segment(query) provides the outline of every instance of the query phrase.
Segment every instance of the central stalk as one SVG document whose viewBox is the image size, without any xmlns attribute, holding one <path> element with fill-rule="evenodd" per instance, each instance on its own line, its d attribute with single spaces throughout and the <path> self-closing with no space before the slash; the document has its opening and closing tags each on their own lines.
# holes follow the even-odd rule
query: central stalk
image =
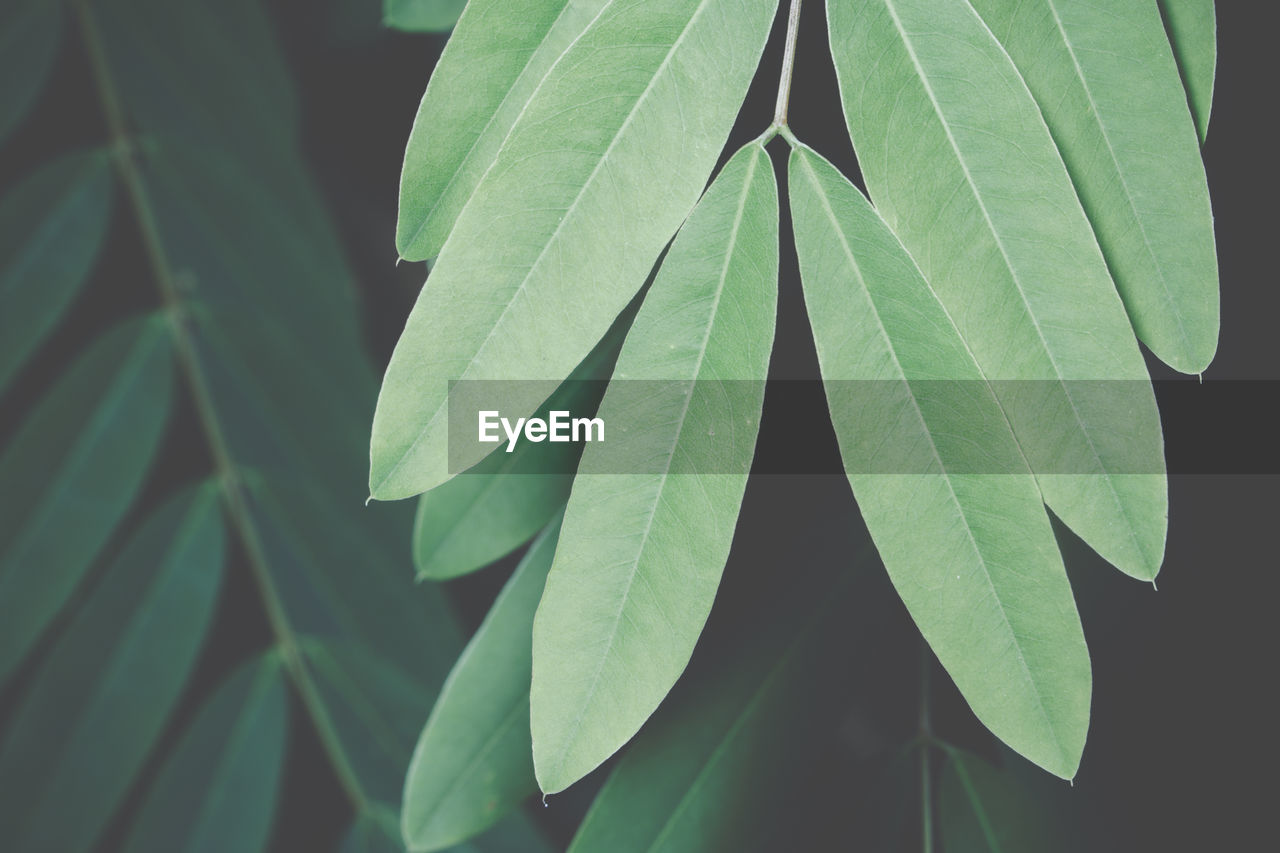
<svg viewBox="0 0 1280 853">
<path fill-rule="evenodd" d="M 780 128 L 786 127 L 791 85 L 795 56 L 795 50 L 798 32 L 798 25 L 802 0 L 790 0 L 787 32 L 780 80 L 774 116 L 774 125 Z"/>
</svg>

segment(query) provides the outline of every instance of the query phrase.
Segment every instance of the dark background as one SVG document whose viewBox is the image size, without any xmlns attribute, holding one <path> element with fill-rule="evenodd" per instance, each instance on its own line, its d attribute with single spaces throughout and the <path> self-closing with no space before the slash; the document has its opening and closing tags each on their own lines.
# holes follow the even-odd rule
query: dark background
<svg viewBox="0 0 1280 853">
<path fill-rule="evenodd" d="M 1273 531 L 1280 505 L 1272 423 L 1276 384 L 1253 382 L 1179 397 L 1175 413 L 1165 408 L 1166 431 L 1180 436 L 1181 470 L 1224 472 L 1172 476 L 1169 541 L 1158 592 L 1111 569 L 1059 527 L 1094 662 L 1092 731 L 1071 793 L 1103 839 L 1092 850 L 1232 850 L 1272 836 L 1274 797 L 1277 568 Z M 302 96 L 307 157 L 327 199 L 366 299 L 369 346 L 384 364 L 426 271 L 420 263 L 396 266 L 393 240 L 400 161 L 416 105 L 445 39 L 381 32 L 375 2 L 280 0 L 268 4 Z M 1213 115 L 1204 152 L 1216 218 L 1222 293 L 1222 344 L 1204 380 L 1278 380 L 1274 138 L 1270 133 L 1275 74 L 1273 34 L 1258 4 L 1219 3 L 1219 63 Z M 868 563 L 864 598 L 850 618 L 867 620 L 854 703 L 829 756 L 777 804 L 780 826 L 812 825 L 808 842 L 820 848 L 845 849 L 868 839 L 868 804 L 878 787 L 884 744 L 908 740 L 916 726 L 919 645 L 914 628 L 876 565 Z M 752 481 L 726 576 L 726 590 L 748 578 L 801 579 L 807 563 L 848 563 L 865 534 L 846 484 L 833 477 L 759 477 Z M 130 217 L 117 214 L 95 282 L 39 358 L 0 403 L 0 443 L 7 440 L 31 402 L 93 332 L 155 298 Z M 78 39 L 71 29 L 52 81 L 36 112 L 3 150 L 0 193 L 58 149 L 100 142 L 104 129 Z M 302 717 L 295 722 L 273 850 L 330 849 L 348 821 L 348 807 Z M 819 3 L 809 3 L 803 17 L 790 115 L 795 134 L 855 176 L 856 166 L 839 111 Z M 216 626 L 188 697 L 170 727 L 170 741 L 214 682 L 269 635 L 247 573 L 232 566 Z M 784 236 L 779 328 L 772 375 L 789 378 L 818 376 L 793 255 Z M 835 454 L 833 435 L 805 427 L 826 421 L 820 400 L 809 410 L 767 399 L 761 452 L 785 455 L 788 445 Z M 189 405 L 182 408 L 148 492 L 155 495 L 209 467 Z M 757 135 L 771 121 L 785 14 L 781 14 L 730 147 Z M 935 728 L 943 735 L 999 760 L 995 747 L 935 665 Z M 536 814 L 562 843 L 605 774 L 599 772 Z M 511 560 L 451 586 L 463 611 L 474 626 L 507 575 Z M 901 849 L 919 849 L 908 819 Z M 21 677 L 0 699 L 2 708 L 22 685 Z M 1174 375 L 1151 360 L 1157 378 Z"/>
</svg>

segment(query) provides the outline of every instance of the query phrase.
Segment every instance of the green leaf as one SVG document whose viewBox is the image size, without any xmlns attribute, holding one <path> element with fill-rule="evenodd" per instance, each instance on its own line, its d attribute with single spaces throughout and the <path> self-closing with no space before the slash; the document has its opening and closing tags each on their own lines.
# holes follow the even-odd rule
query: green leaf
<svg viewBox="0 0 1280 853">
<path fill-rule="evenodd" d="M 285 748 L 287 705 L 283 672 L 276 654 L 268 654 L 244 664 L 219 687 L 201 710 L 156 776 L 123 849 L 129 853 L 168 851 L 175 853 L 254 853 L 266 848 L 278 797 Z"/>
<path fill-rule="evenodd" d="M 181 328 L 194 350 L 188 369 L 198 378 L 205 409 L 223 443 L 244 503 L 239 519 L 249 557 L 270 585 L 274 605 L 293 633 L 348 642 L 357 652 L 335 651 L 316 666 L 320 699 L 304 708 L 321 731 L 337 771 L 395 826 L 403 772 L 415 736 L 462 643 L 448 607 L 438 589 L 405 586 L 411 506 L 363 509 L 369 408 L 376 395 L 375 375 L 364 350 L 360 311 L 339 242 L 298 152 L 296 104 L 260 5 L 252 0 L 176 5 L 143 0 L 105 0 L 86 12 L 98 27 L 125 105 L 143 135 L 137 147 L 145 192 L 183 309 Z M 387 744 L 388 727 L 399 734 Z"/>
<path fill-rule="evenodd" d="M 7 0 L 0 12 L 0 145 L 22 120 L 39 95 L 56 57 L 63 27 L 63 3 L 46 0 Z"/>
<path fill-rule="evenodd" d="M 402 853 L 405 849 L 400 839 L 393 820 L 389 816 L 378 813 L 362 813 L 356 818 L 344 839 L 339 853 Z"/>
<path fill-rule="evenodd" d="M 0 751 L 0 785 L 6 793 L 0 804 L 0 835 L 13 850 L 47 850 L 65 853 L 88 850 L 126 794 L 177 701 L 212 620 L 223 569 L 224 535 L 215 484 L 182 493 L 156 511 L 106 572 L 96 589 L 53 647 L 15 713 Z"/>
<path fill-rule="evenodd" d="M 1033 850 L 1039 853 L 1069 853 L 1073 851 L 1109 848 L 1086 836 L 1082 829 L 1085 821 L 1079 811 L 1079 797 L 1072 797 L 1069 789 L 1038 774 L 1025 772 L 1011 759 L 1002 770 L 969 753 L 948 748 L 949 761 L 942 774 L 938 795 L 941 837 L 950 853 L 1014 853 Z"/>
<path fill-rule="evenodd" d="M 422 720 L 428 715 L 435 693 L 414 677 L 416 673 L 407 672 L 358 643 L 302 638 L 301 647 L 331 722 L 354 774 L 370 803 L 386 813 L 393 829 L 406 769 Z"/>
<path fill-rule="evenodd" d="M 108 157 L 99 152 L 64 156 L 31 175 L 0 202 L 0 392 L 58 321 L 85 281 L 100 248 L 109 220 L 112 182 Z"/>
<path fill-rule="evenodd" d="M 414 559 L 420 579 L 447 580 L 475 571 L 510 553 L 534 535 L 567 501 L 573 474 L 530 473 L 528 467 L 543 464 L 546 457 L 531 450 L 535 446 L 522 442 L 512 454 L 494 453 L 474 468 L 420 496 L 413 535 Z M 576 456 L 582 448 L 566 445 L 557 448 Z"/>
<path fill-rule="evenodd" d="M 401 256 L 411 261 L 436 257 L 464 207 L 552 66 L 608 3 L 601 0 L 472 0 L 449 40 L 431 76 L 408 140 L 401 180 L 396 245 Z"/>
<path fill-rule="evenodd" d="M 517 812 L 503 820 L 483 835 L 462 844 L 450 848 L 450 853 L 550 853 L 551 849 L 531 820 Z M 406 850 L 393 821 L 385 815 L 365 813 L 358 818 L 349 831 L 341 848 L 342 853 L 401 853 Z"/>
<path fill-rule="evenodd" d="M 1124 309 L 1057 149 L 1031 96 L 1004 50 L 965 0 L 828 2 L 830 40 L 846 117 L 872 201 L 923 271 L 989 380 L 1036 380 L 994 384 L 1050 509 L 1105 558 L 1130 575 L 1149 580 L 1155 577 L 1163 557 L 1167 518 L 1167 496 L 1159 418 L 1145 365 Z M 1115 387 L 1102 380 L 1126 380 Z"/>
<path fill-rule="evenodd" d="M 450 849 L 455 853 L 552 853 L 552 848 L 535 822 L 529 819 L 523 812 L 516 810 L 483 834 L 462 845 Z"/>
<path fill-rule="evenodd" d="M 440 850 L 467 839 L 486 829 L 537 789 L 530 755 L 529 700 L 533 620 L 555 552 L 560 527 L 558 518 L 533 543 L 455 665 L 420 736 L 405 783 L 401 830 L 408 847 L 415 851 Z"/>
<path fill-rule="evenodd" d="M 483 835 L 468 842 L 450 848 L 450 853 L 551 853 L 551 848 L 531 820 L 517 812 L 499 823 Z M 365 813 L 355 821 L 344 840 L 340 853 L 403 853 L 405 848 L 391 815 Z"/>
<path fill-rule="evenodd" d="M 155 456 L 172 401 L 172 356 L 167 319 L 156 316 L 127 322 L 106 333 L 86 350 L 32 412 L 0 458 L 0 489 L 7 511 L 0 515 L 0 682 L 9 675 L 71 594 L 132 503 Z"/>
<path fill-rule="evenodd" d="M 279 479 L 267 480 L 252 478 L 247 482 L 251 511 L 272 579 L 280 592 L 282 604 L 294 630 L 317 638 L 355 640 L 404 672 L 412 674 L 414 683 L 427 694 L 422 719 L 462 646 L 462 637 L 450 608 L 439 589 L 430 584 L 408 585 L 404 576 L 409 554 L 400 552 L 406 534 L 404 525 L 387 525 L 385 531 L 350 521 L 361 513 L 358 499 L 343 513 L 310 495 L 305 487 Z M 414 721 L 413 736 L 422 721 Z"/>
<path fill-rule="evenodd" d="M 824 749 L 829 749 L 842 703 L 832 701 L 833 686 L 842 681 L 840 671 L 830 671 L 844 649 L 853 647 L 855 622 L 848 618 L 850 577 L 847 568 L 835 590 L 827 583 L 814 587 L 805 607 L 793 607 L 783 613 L 769 607 L 771 621 L 747 623 L 734 644 L 731 661 L 701 670 L 706 677 L 689 681 L 687 690 L 677 691 L 636 738 L 592 804 L 569 849 L 573 853 L 629 853 L 633 851 L 688 851 L 769 849 L 762 842 L 775 817 L 779 788 L 812 767 Z"/>
<path fill-rule="evenodd" d="M 598 415 L 606 424 L 625 431 L 648 466 L 634 473 L 582 473 L 609 466 L 614 445 L 589 443 L 567 508 L 560 545 L 534 625 L 531 718 L 534 762 L 540 786 L 545 793 L 559 792 L 595 768 L 628 740 L 656 708 L 685 667 L 711 607 L 728 553 L 754 450 L 774 332 L 778 261 L 778 193 L 768 155 L 759 144 L 750 144 L 730 160 L 677 236 L 628 334 Z"/>
<path fill-rule="evenodd" d="M 753 75 L 773 18 L 776 0 L 679 0 L 660 4 L 614 4 L 605 9 L 546 76 L 458 220 L 412 312 L 385 375 L 372 430 L 370 492 L 377 499 L 401 499 L 432 488 L 450 478 L 446 449 L 448 381 L 461 379 L 562 380 L 582 360 L 642 284 L 660 252 L 695 203 L 724 144 Z M 532 413 L 546 396 L 541 383 L 529 383 L 525 399 L 513 400 L 513 416 Z"/>
<path fill-rule="evenodd" d="M 468 0 L 383 0 L 383 23 L 389 27 L 410 32 L 440 32 L 450 30 L 458 20 Z"/>
<path fill-rule="evenodd" d="M 542 529 L 567 502 L 573 478 L 571 471 L 582 452 L 581 442 L 539 446 L 523 441 L 510 453 L 494 452 L 469 470 L 421 496 L 413 535 L 414 557 L 420 578 L 444 580 L 474 571 L 506 555 Z M 589 417 L 597 411 L 603 391 L 634 313 L 628 308 L 605 337 L 550 398 L 537 415 L 545 419 L 553 409 Z"/>
<path fill-rule="evenodd" d="M 1203 143 L 1207 136 L 1214 88 L 1217 55 L 1215 6 L 1213 0 L 1159 0 L 1159 5 L 1185 86 L 1187 98 L 1195 120 L 1199 140 Z"/>
<path fill-rule="evenodd" d="M 894 585 L 922 633 L 981 721 L 1012 747 L 1052 773 L 1069 778 L 1076 772 L 1087 732 L 1091 684 L 1090 663 L 1072 593 L 1041 496 L 998 403 L 943 306 L 894 235 L 858 191 L 833 166 L 803 146 L 795 148 L 788 166 L 792 213 L 805 299 L 837 438 L 853 493 Z"/>
<path fill-rule="evenodd" d="M 1016 3 L 1005 0 L 977 0 L 973 5 L 1009 53 L 1038 103 L 1070 174 L 1139 338 L 1169 365 L 1188 374 L 1204 371 L 1216 351 L 1219 324 L 1217 260 L 1208 188 L 1197 139 L 1178 72 L 1157 8 L 1149 2 L 1122 4 L 1104 14 L 1088 4 L 1050 0 Z"/>
</svg>

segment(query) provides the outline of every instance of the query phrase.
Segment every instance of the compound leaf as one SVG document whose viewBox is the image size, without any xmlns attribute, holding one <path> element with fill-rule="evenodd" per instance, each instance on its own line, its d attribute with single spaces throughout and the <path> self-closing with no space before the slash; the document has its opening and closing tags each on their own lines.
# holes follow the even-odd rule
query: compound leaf
<svg viewBox="0 0 1280 853">
<path fill-rule="evenodd" d="M 184 4 L 139 0 L 104 0 L 81 9 L 89 32 L 97 32 L 128 118 L 141 132 L 136 152 L 144 193 L 167 263 L 172 291 L 182 306 L 179 330 L 191 347 L 187 368 L 204 400 L 200 415 L 219 437 L 228 480 L 237 491 L 237 520 L 248 554 L 274 599 L 277 630 L 323 644 L 314 661 L 317 701 L 304 704 L 344 778 L 361 789 L 368 805 L 395 829 L 404 765 L 436 691 L 462 645 L 444 596 L 428 585 L 406 588 L 403 573 L 412 560 L 402 533 L 410 518 L 410 506 L 363 510 L 369 408 L 376 397 L 375 375 L 364 350 L 358 302 L 340 244 L 299 152 L 298 108 L 266 15 L 255 0 Z"/>
<path fill-rule="evenodd" d="M 65 156 L 34 172 L 0 202 L 0 392 L 57 322 L 86 279 L 101 246 L 109 220 L 112 183 L 109 159 L 102 151 Z"/>
<path fill-rule="evenodd" d="M 609 3 L 597 0 L 472 0 L 451 36 L 431 76 L 408 140 L 401 179 L 396 244 L 402 258 L 420 261 L 437 256 L 460 213 L 555 62 Z"/>
<path fill-rule="evenodd" d="M 529 726 L 529 687 L 533 619 L 556 548 L 559 531 L 558 517 L 532 544 L 453 669 L 422 732 L 406 778 L 402 816 L 403 837 L 411 850 L 440 850 L 479 834 L 535 790 Z"/>
<path fill-rule="evenodd" d="M 0 833 L 14 850 L 54 850 L 66 853 L 88 850 L 126 794 L 179 697 L 212 620 L 223 569 L 224 535 L 216 485 L 208 484 L 175 497 L 155 512 L 108 569 L 97 588 L 52 648 L 16 712 L 0 750 L 0 783 L 6 793 L 0 805 Z"/>
<path fill-rule="evenodd" d="M 829 0 L 829 36 L 847 122 L 872 201 L 924 273 L 988 379 L 1003 380 L 994 385 L 1050 509 L 1106 559 L 1131 576 L 1149 580 L 1159 571 L 1167 526 L 1167 492 L 1159 418 L 1143 358 L 1088 221 L 1040 112 L 1009 57 L 966 0 Z"/>
<path fill-rule="evenodd" d="M 377 499 L 405 498 L 436 486 L 451 477 L 446 451 L 449 380 L 562 380 L 588 353 L 640 287 L 662 249 L 697 200 L 723 146 L 754 73 L 776 9 L 775 0 L 680 0 L 661 4 L 612 4 L 604 10 L 548 73 L 455 225 L 399 339 L 383 382 L 372 429 L 370 492 Z M 525 399 L 515 399 L 510 415 L 526 416 L 545 400 L 540 383 L 531 383 Z"/>
<path fill-rule="evenodd" d="M 177 853 L 258 853 L 266 848 L 278 797 L 287 733 L 287 704 L 283 670 L 277 655 L 269 654 L 241 666 L 218 689 L 200 711 L 155 778 L 123 849 L 129 853 L 148 853 L 162 850 Z"/>
<path fill-rule="evenodd" d="M 1159 0 L 1159 5 L 1185 86 L 1187 98 L 1195 120 L 1199 139 L 1203 143 L 1207 136 L 1215 81 L 1217 44 L 1215 5 L 1213 0 Z"/>
<path fill-rule="evenodd" d="M 1159 358 L 1184 373 L 1199 373 L 1207 367 L 1217 347 L 1219 321 L 1217 264 L 1212 214 L 1204 168 L 1182 84 L 1157 8 L 1149 2 L 1120 4 L 1101 14 L 1095 5 L 1061 0 L 1018 1 L 976 0 L 973 5 L 1010 55 L 1036 99 L 1071 176 L 1137 334 Z"/>
<path fill-rule="evenodd" d="M 534 624 L 531 717 L 534 762 L 540 786 L 545 793 L 560 791 L 589 772 L 625 743 L 656 708 L 685 667 L 711 607 L 730 546 L 755 445 L 774 330 L 778 260 L 777 190 L 769 157 L 759 144 L 750 144 L 731 159 L 680 231 L 629 331 L 598 417 L 626 435 L 622 451 L 607 443 L 587 444 L 568 505 L 559 547 Z"/>
<path fill-rule="evenodd" d="M 36 406 L 0 458 L 0 488 L 7 510 L 0 515 L 0 680 L 7 678 L 69 596 L 130 507 L 155 456 L 171 406 L 173 365 L 168 321 L 162 316 L 127 321 L 95 341 Z"/>
<path fill-rule="evenodd" d="M 1076 771 L 1087 733 L 1091 684 L 1090 663 L 1072 593 L 1041 496 L 996 398 L 941 303 L 892 233 L 858 191 L 834 167 L 806 148 L 798 147 L 791 154 L 789 188 L 804 294 L 837 439 L 854 495 L 894 586 L 922 633 L 980 720 L 1011 746 L 1047 770 L 1069 779 Z"/>
</svg>

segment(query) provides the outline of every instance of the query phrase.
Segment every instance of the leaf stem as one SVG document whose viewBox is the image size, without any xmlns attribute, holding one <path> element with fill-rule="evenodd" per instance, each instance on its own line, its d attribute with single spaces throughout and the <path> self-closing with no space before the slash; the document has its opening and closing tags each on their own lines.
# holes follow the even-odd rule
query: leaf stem
<svg viewBox="0 0 1280 853">
<path fill-rule="evenodd" d="M 76 9 L 86 52 L 111 140 L 111 155 L 134 214 L 164 309 L 169 316 L 179 367 L 185 379 L 214 462 L 227 515 L 242 544 L 270 626 L 286 668 L 343 789 L 357 812 L 365 812 L 369 801 L 345 753 L 310 672 L 270 572 L 268 558 L 250 511 L 245 487 L 219 419 L 210 385 L 187 325 L 187 313 L 137 158 L 137 148 L 130 136 L 124 110 L 88 0 L 77 0 Z"/>
<path fill-rule="evenodd" d="M 802 0 L 790 0 L 790 4 L 785 46 L 773 124 L 780 128 L 786 128 L 795 56 L 799 20 Z"/>
</svg>

